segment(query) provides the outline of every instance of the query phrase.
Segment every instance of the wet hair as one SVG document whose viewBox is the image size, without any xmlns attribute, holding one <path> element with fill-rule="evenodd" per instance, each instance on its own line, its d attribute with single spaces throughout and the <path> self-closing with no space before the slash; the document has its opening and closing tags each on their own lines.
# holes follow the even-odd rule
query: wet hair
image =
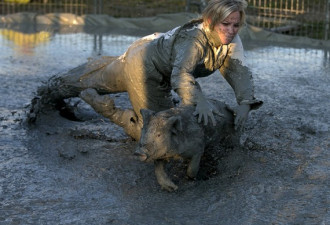
<svg viewBox="0 0 330 225">
<path fill-rule="evenodd" d="M 238 11 L 240 14 L 240 26 L 242 26 L 245 22 L 245 12 L 244 10 L 247 6 L 247 2 L 244 0 L 211 0 L 203 11 L 202 13 L 202 17 L 204 22 L 209 23 L 209 27 L 212 31 L 213 30 L 215 25 L 222 22 L 224 20 L 233 12 Z M 210 24 L 209 22 L 210 19 Z"/>
</svg>

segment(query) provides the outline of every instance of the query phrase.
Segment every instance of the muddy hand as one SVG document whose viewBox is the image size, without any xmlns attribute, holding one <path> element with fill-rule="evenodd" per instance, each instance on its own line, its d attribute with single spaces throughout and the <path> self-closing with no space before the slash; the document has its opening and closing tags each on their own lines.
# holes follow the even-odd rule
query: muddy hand
<svg viewBox="0 0 330 225">
<path fill-rule="evenodd" d="M 204 122 L 204 126 L 208 124 L 208 116 L 211 119 L 213 126 L 216 126 L 216 121 L 213 113 L 214 113 L 220 116 L 225 116 L 218 111 L 214 106 L 212 106 L 214 105 L 204 98 L 199 100 L 196 106 L 195 112 L 193 114 L 194 116 L 198 115 L 198 123 L 201 123 L 203 118 Z"/>
</svg>

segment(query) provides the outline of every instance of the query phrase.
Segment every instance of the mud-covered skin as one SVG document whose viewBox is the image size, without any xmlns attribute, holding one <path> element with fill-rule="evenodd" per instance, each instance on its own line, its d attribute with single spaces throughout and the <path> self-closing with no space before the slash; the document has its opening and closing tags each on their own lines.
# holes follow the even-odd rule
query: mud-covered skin
<svg viewBox="0 0 330 225">
<path fill-rule="evenodd" d="M 197 122 L 197 118 L 192 115 L 194 108 L 193 106 L 178 107 L 156 113 L 150 110 L 141 110 L 144 122 L 139 143 L 136 152 L 142 161 L 154 161 L 155 165 L 155 172 L 158 182 L 163 189 L 170 191 L 176 190 L 178 188 L 170 179 L 167 175 L 164 169 L 164 165 L 168 159 L 182 158 L 190 160 L 187 170 L 187 176 L 190 178 L 195 178 L 199 169 L 200 159 L 206 148 L 221 142 L 228 141 L 232 141 L 236 136 L 234 129 L 234 118 L 233 113 L 224 103 L 213 100 L 209 100 L 223 116 L 216 115 L 216 127 L 210 124 L 206 125 Z"/>
</svg>

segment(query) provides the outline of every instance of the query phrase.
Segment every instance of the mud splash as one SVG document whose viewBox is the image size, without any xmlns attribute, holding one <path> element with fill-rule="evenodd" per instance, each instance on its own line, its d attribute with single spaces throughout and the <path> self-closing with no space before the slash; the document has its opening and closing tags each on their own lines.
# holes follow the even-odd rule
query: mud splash
<svg viewBox="0 0 330 225">
<path fill-rule="evenodd" d="M 179 183 L 180 189 L 174 193 L 161 192 L 154 175 L 153 165 L 140 162 L 133 157 L 135 144 L 121 129 L 97 114 L 87 105 L 77 99 L 72 99 L 72 104 L 78 104 L 77 113 L 85 122 L 69 121 L 59 116 L 58 112 L 49 112 L 43 115 L 34 127 L 26 127 L 23 122 L 25 117 L 25 105 L 29 103 L 37 87 L 51 76 L 76 66 L 94 54 L 94 37 L 82 34 L 54 35 L 49 42 L 33 48 L 34 55 L 18 54 L 9 41 L 1 40 L 0 67 L 1 85 L 0 96 L 0 144 L 0 224 L 7 224 L 212 224 L 329 224 L 330 189 L 329 184 L 329 125 L 330 105 L 329 101 L 330 69 L 329 50 L 306 48 L 302 46 L 285 46 L 256 42 L 245 43 L 247 62 L 253 71 L 257 96 L 264 101 L 263 107 L 251 113 L 241 143 L 243 147 L 232 149 L 215 149 L 207 153 L 202 160 L 200 178 L 195 181 L 182 179 L 183 173 L 179 164 L 168 168 L 174 182 Z M 219 97 L 229 104 L 235 104 L 233 91 L 219 74 L 199 80 L 204 92 L 210 97 Z M 97 54 L 112 55 L 123 52 L 132 40 L 128 38 L 120 44 L 114 40 L 124 40 L 121 36 L 103 36 L 103 46 Z M 120 107 L 128 107 L 127 94 L 118 94 L 113 96 Z"/>
</svg>

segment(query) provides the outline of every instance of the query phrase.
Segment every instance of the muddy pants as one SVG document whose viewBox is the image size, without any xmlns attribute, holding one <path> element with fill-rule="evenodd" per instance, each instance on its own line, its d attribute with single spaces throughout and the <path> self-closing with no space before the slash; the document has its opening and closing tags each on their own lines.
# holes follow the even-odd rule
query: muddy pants
<svg viewBox="0 0 330 225">
<path fill-rule="evenodd" d="M 126 133 L 138 140 L 139 139 L 143 121 L 140 113 L 140 109 L 145 108 L 150 109 L 156 112 L 167 109 L 173 106 L 170 86 L 169 82 L 165 82 L 163 77 L 154 67 L 147 57 L 147 47 L 149 40 L 140 39 L 131 46 L 124 55 L 117 57 L 104 57 L 95 61 L 91 61 L 72 70 L 64 75 L 59 77 L 53 91 L 61 93 L 56 98 L 66 98 L 79 96 L 80 92 L 89 89 L 94 89 L 98 93 L 91 91 L 83 92 L 80 96 L 88 103 L 99 113 L 107 117 L 113 122 L 124 128 Z M 127 92 L 134 110 L 122 110 L 114 107 L 113 102 L 109 97 L 101 96 L 99 94 L 119 93 L 120 92 Z"/>
</svg>

